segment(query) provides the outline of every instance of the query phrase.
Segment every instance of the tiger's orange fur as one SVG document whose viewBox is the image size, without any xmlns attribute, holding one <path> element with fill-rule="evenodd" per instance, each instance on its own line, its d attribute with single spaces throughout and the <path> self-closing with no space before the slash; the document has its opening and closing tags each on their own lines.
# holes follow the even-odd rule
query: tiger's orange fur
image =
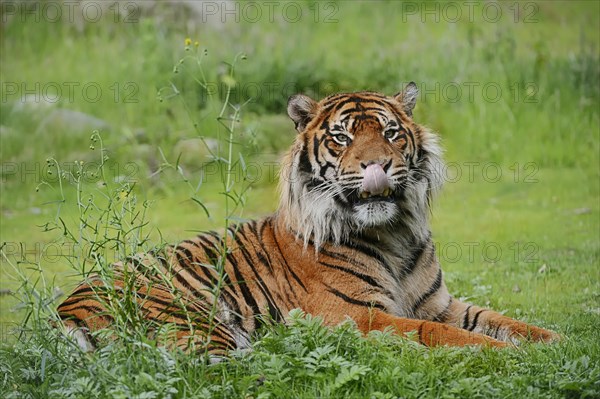
<svg viewBox="0 0 600 399">
<path fill-rule="evenodd" d="M 418 91 L 412 82 L 398 95 L 391 97 L 371 92 L 336 94 L 317 102 L 303 95 L 290 97 L 288 112 L 299 133 L 284 162 L 280 179 L 281 199 L 277 212 L 270 217 L 230 227 L 224 236 L 211 232 L 183 241 L 160 252 L 140 255 L 114 265 L 117 275 L 115 287 L 119 295 L 131 295 L 137 303 L 141 316 L 158 328 L 168 323 L 176 326 L 175 344 L 185 350 L 209 343 L 212 353 L 219 354 L 229 349 L 246 347 L 264 315 L 283 323 L 290 310 L 297 308 L 322 317 L 327 324 L 334 325 L 350 317 L 362 332 L 392 327 L 399 333 L 415 331 L 420 342 L 426 345 L 459 345 L 484 344 L 501 347 L 525 339 L 548 342 L 559 337 L 554 333 L 457 300 L 448 293 L 434 248 L 428 223 L 429 201 L 441 185 L 441 152 L 434 134 L 414 121 L 412 115 Z M 81 284 L 58 308 L 58 313 L 84 349 L 94 348 L 91 332 L 109 327 L 113 320 L 106 306 L 111 300 L 97 277 Z"/>
</svg>

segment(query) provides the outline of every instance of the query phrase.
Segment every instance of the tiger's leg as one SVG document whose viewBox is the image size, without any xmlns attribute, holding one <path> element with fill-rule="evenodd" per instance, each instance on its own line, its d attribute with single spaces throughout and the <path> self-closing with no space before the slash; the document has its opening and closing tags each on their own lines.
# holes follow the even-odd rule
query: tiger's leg
<svg viewBox="0 0 600 399">
<path fill-rule="evenodd" d="M 211 308 L 204 302 L 175 297 L 171 291 L 160 285 L 150 285 L 143 281 L 138 281 L 135 292 L 129 301 L 135 301 L 135 307 L 129 310 L 137 314 L 131 314 L 131 319 L 145 319 L 148 337 L 157 340 L 169 347 L 177 347 L 186 352 L 208 353 L 212 358 L 221 356 L 229 350 L 236 348 L 243 349 L 249 345 L 248 334 L 226 312 L 219 311 L 211 317 Z M 83 283 L 56 309 L 68 335 L 72 337 L 84 352 L 92 351 L 98 347 L 92 333 L 101 330 L 114 328 L 113 314 L 123 311 L 117 304 L 123 301 L 123 281 L 119 280 L 114 281 L 116 295 L 111 302 L 104 289 L 104 283 L 98 278 L 93 278 L 87 283 Z M 222 310 L 223 304 L 217 308 Z M 168 326 L 172 328 L 162 329 Z"/>
<path fill-rule="evenodd" d="M 419 342 L 427 346 L 437 346 L 442 345 L 455 346 L 478 345 L 485 345 L 495 347 L 506 347 L 508 344 L 489 337 L 445 324 L 437 322 L 422 320 L 397 317 L 375 309 L 370 311 L 368 316 L 361 320 L 357 320 L 358 328 L 364 333 L 374 330 L 382 330 L 390 326 L 395 328 L 397 332 L 401 334 L 416 331 Z"/>
<path fill-rule="evenodd" d="M 99 279 L 92 277 L 88 283 L 81 283 L 68 298 L 59 305 L 57 309 L 58 316 L 62 321 L 67 336 L 71 337 L 84 352 L 89 352 L 96 349 L 97 344 L 91 333 L 98 330 L 106 328 L 112 324 L 113 319 L 106 310 L 102 296 L 100 291 L 103 285 Z"/>
<path fill-rule="evenodd" d="M 486 335 L 501 341 L 506 341 L 517 343 L 522 340 L 538 341 L 545 342 L 552 342 L 560 339 L 559 335 L 551 331 L 522 322 L 500 314 L 492 310 L 461 302 L 455 299 L 451 298 L 448 308 L 438 319 L 443 322 L 452 326 L 460 328 L 467 331 Z"/>
</svg>

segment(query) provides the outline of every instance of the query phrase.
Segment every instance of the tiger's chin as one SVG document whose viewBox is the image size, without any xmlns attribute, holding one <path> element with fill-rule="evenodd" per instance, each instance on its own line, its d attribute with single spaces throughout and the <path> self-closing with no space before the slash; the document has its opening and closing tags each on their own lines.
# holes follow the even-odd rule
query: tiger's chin
<svg viewBox="0 0 600 399">
<path fill-rule="evenodd" d="M 375 227 L 390 224 L 394 221 L 399 210 L 398 205 L 392 201 L 386 200 L 376 200 L 362 203 L 358 203 L 353 206 L 353 217 L 357 225 L 361 227 Z"/>
</svg>

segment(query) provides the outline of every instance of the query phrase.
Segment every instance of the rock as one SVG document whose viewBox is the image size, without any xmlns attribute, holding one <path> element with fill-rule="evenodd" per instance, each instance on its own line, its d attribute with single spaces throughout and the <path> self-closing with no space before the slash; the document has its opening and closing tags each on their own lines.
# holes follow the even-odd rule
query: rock
<svg viewBox="0 0 600 399">
<path fill-rule="evenodd" d="M 15 113 L 28 112 L 36 112 L 45 111 L 51 108 L 57 103 L 50 100 L 44 96 L 37 94 L 26 94 L 21 96 L 18 100 L 14 102 L 11 112 Z"/>
<path fill-rule="evenodd" d="M 54 134 L 58 133 L 83 134 L 90 135 L 93 130 L 104 130 L 110 128 L 109 124 L 103 120 L 82 112 L 66 109 L 57 109 L 54 110 L 40 122 L 36 134 L 46 132 Z"/>
<path fill-rule="evenodd" d="M 591 213 L 591 209 L 587 207 L 582 207 L 584 208 L 578 208 L 573 210 L 573 213 L 576 215 L 581 215 Z"/>
</svg>

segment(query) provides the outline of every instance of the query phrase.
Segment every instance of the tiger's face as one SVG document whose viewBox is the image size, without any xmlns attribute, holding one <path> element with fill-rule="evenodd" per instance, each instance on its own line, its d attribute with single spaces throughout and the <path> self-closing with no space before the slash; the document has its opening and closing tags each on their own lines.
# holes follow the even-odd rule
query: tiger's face
<svg viewBox="0 0 600 399">
<path fill-rule="evenodd" d="M 428 197 L 432 177 L 428 176 L 431 165 L 432 155 L 437 157 L 439 151 L 433 135 L 413 121 L 412 114 L 418 92 L 415 84 L 411 83 L 400 93 L 392 97 L 370 92 L 363 92 L 333 95 L 317 102 L 304 95 L 297 95 L 290 98 L 288 105 L 288 114 L 295 124 L 299 134 L 290 155 L 292 172 L 282 179 L 289 179 L 283 193 L 284 197 L 292 206 L 294 201 L 303 201 L 307 206 L 298 205 L 296 211 L 328 221 L 330 225 L 342 230 L 353 230 L 392 225 L 407 215 L 410 207 L 407 202 L 418 200 L 415 194 Z M 300 223 L 313 224 L 312 233 L 316 235 L 318 226 L 325 236 L 336 236 L 335 231 L 325 232 L 326 228 L 319 223 L 304 216 L 299 216 Z M 340 238 L 349 234 L 345 231 Z"/>
</svg>

